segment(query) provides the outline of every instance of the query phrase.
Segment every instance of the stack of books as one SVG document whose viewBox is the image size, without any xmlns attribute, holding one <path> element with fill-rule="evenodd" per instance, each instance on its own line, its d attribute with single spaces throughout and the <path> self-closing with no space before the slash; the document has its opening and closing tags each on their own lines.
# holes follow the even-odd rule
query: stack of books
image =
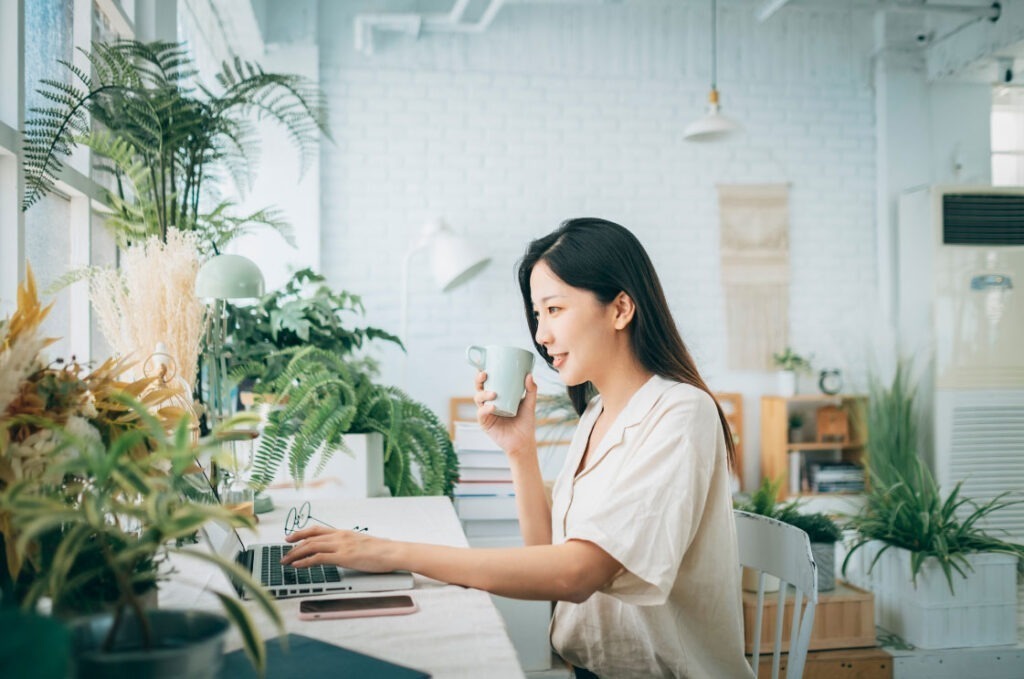
<svg viewBox="0 0 1024 679">
<path fill-rule="evenodd" d="M 477 423 L 456 421 L 454 425 L 454 448 L 459 459 L 460 473 L 454 491 L 454 505 L 469 541 L 476 546 L 494 546 L 503 542 L 511 544 L 520 538 L 511 469 L 505 453 L 491 440 Z"/>
<path fill-rule="evenodd" d="M 863 492 L 865 487 L 865 474 L 862 466 L 852 462 L 821 462 L 812 464 L 809 466 L 811 489 L 816 492 Z"/>
</svg>

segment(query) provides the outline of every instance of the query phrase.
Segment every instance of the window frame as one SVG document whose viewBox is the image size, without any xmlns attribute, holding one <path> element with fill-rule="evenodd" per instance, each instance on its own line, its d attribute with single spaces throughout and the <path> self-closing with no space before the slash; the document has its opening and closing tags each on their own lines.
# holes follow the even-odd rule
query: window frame
<svg viewBox="0 0 1024 679">
<path fill-rule="evenodd" d="M 32 0 L 15 0 L 0 3 L 0 91 L 16 93 L 0 105 L 0 239 L 5 245 L 0 251 L 0 316 L 6 317 L 14 310 L 18 284 L 24 279 L 26 246 L 25 215 L 21 210 L 24 185 L 20 138 L 25 122 L 25 105 L 27 90 L 25 80 L 25 3 Z M 69 223 L 65 225 L 69 248 L 69 265 L 72 270 L 92 264 L 91 227 L 94 212 L 106 212 L 101 199 L 102 187 L 90 177 L 91 160 L 88 148 L 78 147 L 67 161 L 55 184 L 55 191 L 70 201 Z M 94 12 L 101 13 L 119 37 L 131 38 L 135 36 L 134 11 L 129 15 L 118 0 L 72 0 L 72 60 L 76 67 L 86 70 L 91 68 L 86 53 L 92 44 Z M 87 284 L 83 281 L 74 284 L 60 294 L 68 294 L 69 334 L 65 341 L 69 354 L 84 359 L 92 359 L 91 331 L 94 321 L 89 301 Z"/>
<path fill-rule="evenodd" d="M 1017 186 L 1024 185 L 1024 90 L 1017 88 L 1012 89 L 1002 86 L 994 89 L 991 114 L 991 137 L 990 141 L 992 181 L 993 186 Z M 1015 143 L 1000 143 L 1001 125 L 997 123 L 997 114 L 1008 114 L 1012 115 L 1016 120 L 1014 127 L 1017 127 Z M 1015 181 L 1010 182 L 998 180 L 1001 172 L 997 172 L 997 163 L 998 159 L 1012 159 L 1016 166 Z"/>
</svg>

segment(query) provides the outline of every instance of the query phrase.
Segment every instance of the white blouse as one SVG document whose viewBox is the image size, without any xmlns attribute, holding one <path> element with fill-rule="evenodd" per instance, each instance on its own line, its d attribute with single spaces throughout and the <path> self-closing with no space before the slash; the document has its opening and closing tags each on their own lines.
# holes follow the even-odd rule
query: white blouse
<svg viewBox="0 0 1024 679">
<path fill-rule="evenodd" d="M 624 566 L 624 571 L 583 603 L 557 602 L 551 625 L 551 644 L 563 658 L 606 679 L 666 677 L 713 678 L 754 677 L 743 653 L 739 567 L 725 440 L 713 398 L 697 388 L 654 376 L 634 394 L 589 458 L 587 467 L 575 476 L 595 422 L 603 407 L 599 396 L 592 400 L 583 414 L 553 492 L 552 523 L 554 545 L 573 539 L 592 541 Z"/>
</svg>

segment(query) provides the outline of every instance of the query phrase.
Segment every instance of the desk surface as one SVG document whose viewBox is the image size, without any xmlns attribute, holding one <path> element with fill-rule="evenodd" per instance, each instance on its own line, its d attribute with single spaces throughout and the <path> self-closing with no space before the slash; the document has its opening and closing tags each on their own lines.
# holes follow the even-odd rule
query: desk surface
<svg viewBox="0 0 1024 679">
<path fill-rule="evenodd" d="M 421 609 L 412 615 L 313 621 L 298 620 L 299 598 L 277 600 L 287 631 L 304 635 L 425 671 L 438 678 L 524 677 L 502 619 L 486 592 L 445 584 L 416 574 L 414 590 L 409 591 Z M 273 491 L 275 511 L 260 516 L 259 530 L 241 535 L 245 542 L 280 542 L 283 538 L 283 523 L 289 507 L 310 499 L 312 516 L 338 527 L 368 526 L 371 534 L 388 538 L 464 547 L 468 544 L 450 501 L 442 497 L 347 499 L 331 499 L 328 491 L 307 491 Z M 231 591 L 221 573 L 194 559 L 175 558 L 173 565 L 179 572 L 160 587 L 160 607 L 220 609 L 217 600 L 208 590 Z M 248 604 L 265 639 L 277 635 L 276 628 Z M 228 636 L 228 651 L 241 646 L 236 630 Z"/>
</svg>

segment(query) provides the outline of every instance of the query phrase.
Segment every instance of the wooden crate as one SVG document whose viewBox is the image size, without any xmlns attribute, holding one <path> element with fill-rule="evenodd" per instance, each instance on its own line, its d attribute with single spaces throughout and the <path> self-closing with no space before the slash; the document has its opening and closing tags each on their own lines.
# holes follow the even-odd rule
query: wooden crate
<svg viewBox="0 0 1024 679">
<path fill-rule="evenodd" d="M 838 579 L 834 591 L 819 593 L 809 650 L 869 647 L 876 645 L 874 621 L 874 596 L 872 592 L 854 586 Z M 760 653 L 771 653 L 774 647 L 775 627 L 778 599 L 777 593 L 765 594 Z M 752 653 L 757 597 L 756 592 L 746 592 L 742 594 L 746 653 Z M 782 649 L 788 651 L 792 615 L 793 595 L 790 587 L 785 610 Z"/>
<path fill-rule="evenodd" d="M 893 657 L 882 648 L 861 648 L 857 649 L 823 650 L 809 652 L 807 658 L 802 679 L 890 679 L 894 676 Z M 758 679 L 767 679 L 771 677 L 772 659 L 770 652 L 766 658 L 763 654 L 759 661 Z M 783 655 L 780 664 L 780 679 L 787 679 L 787 669 L 788 655 Z"/>
</svg>

